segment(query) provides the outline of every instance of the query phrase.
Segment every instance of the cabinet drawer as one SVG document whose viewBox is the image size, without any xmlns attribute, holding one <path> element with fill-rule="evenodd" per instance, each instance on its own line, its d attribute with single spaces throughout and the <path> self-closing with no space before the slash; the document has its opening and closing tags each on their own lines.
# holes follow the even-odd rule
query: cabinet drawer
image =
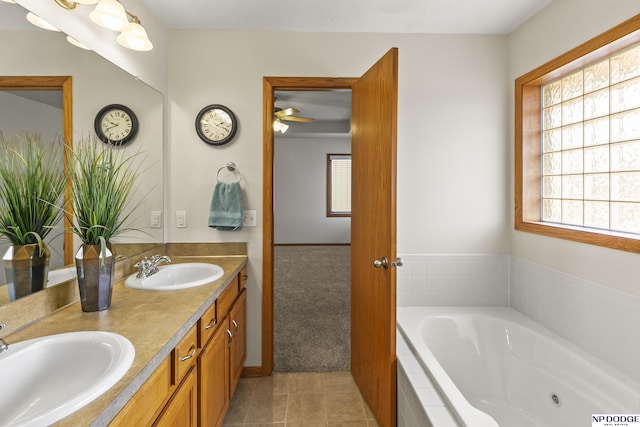
<svg viewBox="0 0 640 427">
<path fill-rule="evenodd" d="M 146 426 L 151 424 L 154 419 L 156 412 L 157 414 L 168 397 L 171 389 L 171 360 L 168 356 L 161 364 L 126 405 L 110 424 L 110 427 Z"/>
<path fill-rule="evenodd" d="M 223 318 L 228 313 L 230 308 L 235 300 L 238 294 L 238 276 L 236 276 L 229 284 L 228 286 L 216 300 L 217 306 L 217 313 L 220 318 Z"/>
<path fill-rule="evenodd" d="M 179 384 L 182 379 L 192 366 L 195 366 L 197 359 L 197 325 L 194 325 L 175 348 L 172 353 L 173 365 L 173 384 L 175 385 Z"/>
<path fill-rule="evenodd" d="M 205 312 L 199 321 L 198 335 L 199 348 L 203 348 L 213 334 L 217 328 L 218 321 L 216 313 L 216 302 L 214 302 Z"/>
<path fill-rule="evenodd" d="M 247 266 L 243 267 L 240 273 L 239 274 L 239 292 L 246 288 L 246 283 L 248 279 Z"/>
</svg>

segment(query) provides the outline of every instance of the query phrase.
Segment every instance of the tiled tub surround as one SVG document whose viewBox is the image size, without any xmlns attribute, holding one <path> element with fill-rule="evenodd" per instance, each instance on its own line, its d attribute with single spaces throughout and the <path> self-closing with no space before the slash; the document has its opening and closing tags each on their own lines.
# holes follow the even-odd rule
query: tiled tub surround
<svg viewBox="0 0 640 427">
<path fill-rule="evenodd" d="M 68 306 L 51 313 L 38 313 L 42 318 L 5 337 L 9 344 L 36 337 L 79 330 L 102 330 L 118 333 L 128 338 L 136 348 L 134 363 L 121 380 L 95 400 L 54 425 L 59 426 L 72 426 L 107 425 L 149 377 L 206 310 L 247 263 L 246 244 L 219 245 L 215 244 L 168 244 L 154 253 L 170 254 L 174 262 L 212 262 L 221 266 L 225 271 L 224 276 L 208 285 L 172 292 L 148 292 L 129 289 L 124 286 L 124 278 L 135 270 L 124 270 L 114 285 L 112 304 L 108 310 L 90 313 L 83 313 L 77 299 L 68 301 Z M 7 318 L 6 323 L 12 323 L 13 318 Z"/>
<path fill-rule="evenodd" d="M 509 305 L 509 255 L 401 255 L 404 265 L 397 269 L 397 300 L 399 306 L 466 306 L 470 305 L 483 306 L 504 306 Z"/>
<path fill-rule="evenodd" d="M 640 297 L 632 295 L 509 255 L 401 255 L 406 265 L 398 270 L 397 289 L 399 306 L 442 306 L 485 305 L 510 306 L 575 345 L 609 364 L 635 381 L 640 382 Z M 426 412 L 440 415 L 434 425 L 438 427 L 456 425 L 451 417 L 447 418 L 447 410 L 426 375 L 417 375 L 415 356 L 403 349 L 400 334 L 398 340 L 398 420 L 413 420 Z M 486 274 L 476 281 L 469 278 L 474 270 Z M 410 384 L 419 397 L 412 398 L 407 388 Z M 409 426 L 423 425 L 409 422 L 398 425 Z M 491 277 L 495 277 L 495 283 L 490 283 Z M 474 296 L 480 296 L 475 303 Z M 415 405 L 419 398 L 420 406 Z"/>
</svg>

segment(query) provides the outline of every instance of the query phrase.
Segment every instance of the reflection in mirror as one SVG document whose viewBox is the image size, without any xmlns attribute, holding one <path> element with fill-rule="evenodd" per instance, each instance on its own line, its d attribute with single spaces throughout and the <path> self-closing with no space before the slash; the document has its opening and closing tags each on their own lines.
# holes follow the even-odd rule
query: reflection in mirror
<svg viewBox="0 0 640 427">
<path fill-rule="evenodd" d="M 41 30 L 26 23 L 26 11 L 19 5 L 0 2 L 0 51 L 4 53 L 0 66 L 0 76 L 72 76 L 73 98 L 72 116 L 73 121 L 70 139 L 75 141 L 95 135 L 93 128 L 94 119 L 99 110 L 108 104 L 123 104 L 134 111 L 139 121 L 139 132 L 135 139 L 119 149 L 126 150 L 132 153 L 140 151 L 140 175 L 129 202 L 137 207 L 129 222 L 129 228 L 136 229 L 113 240 L 118 246 L 117 256 L 134 257 L 143 249 L 163 242 L 163 231 L 162 224 L 151 226 L 152 212 L 160 212 L 162 219 L 163 201 L 163 102 L 162 95 L 95 53 L 77 48 L 67 42 L 64 34 Z M 10 132 L 4 131 L 9 125 L 3 112 L 0 116 L 0 130 L 7 136 L 16 132 L 33 130 L 42 119 L 20 114 L 23 125 L 13 127 Z M 69 245 L 70 259 L 62 261 L 61 266 L 73 266 L 73 256 L 80 242 L 73 238 Z M 4 96 L 0 96 L 0 111 L 17 110 L 16 97 L 7 103 L 1 104 Z M 6 286 L 0 286 L 0 306 L 4 300 Z M 3 19 L 8 16 L 13 16 L 13 24 L 7 27 Z M 52 274 L 64 278 L 67 271 Z M 40 131 L 44 136 L 46 131 L 39 126 Z M 53 126 L 49 134 L 54 133 Z"/>
<path fill-rule="evenodd" d="M 67 76 L 36 77 L 32 76 L 0 76 L 0 131 L 5 138 L 9 139 L 16 135 L 27 132 L 39 134 L 44 142 L 55 143 L 62 141 L 69 145 L 72 139 L 72 129 L 71 114 L 72 108 L 71 77 Z M 49 269 L 55 270 L 71 263 L 73 259 L 73 235 L 69 232 L 63 232 L 68 228 L 69 224 L 65 217 L 64 225 L 59 232 L 51 232 L 45 242 L 51 253 Z M 0 242 L 0 255 L 4 254 L 11 245 L 3 238 Z M 6 286 L 1 287 L 0 294 L 0 304 L 4 303 L 7 296 Z M 0 268 L 0 284 L 6 284 L 5 269 Z M 66 175 L 67 160 L 60 170 L 60 178 Z M 69 150 L 65 150 L 65 155 L 70 154 Z"/>
</svg>

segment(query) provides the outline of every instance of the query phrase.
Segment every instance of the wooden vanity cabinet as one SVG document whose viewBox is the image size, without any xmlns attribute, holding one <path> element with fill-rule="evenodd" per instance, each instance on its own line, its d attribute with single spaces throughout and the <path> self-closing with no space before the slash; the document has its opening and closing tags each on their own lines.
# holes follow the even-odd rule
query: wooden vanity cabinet
<svg viewBox="0 0 640 427">
<path fill-rule="evenodd" d="M 172 352 L 162 363 L 110 424 L 111 427 L 149 426 L 164 425 L 183 426 L 187 427 L 196 426 L 196 387 L 195 377 L 197 357 L 197 328 L 193 326 Z M 176 416 L 177 411 L 180 415 L 180 419 L 186 420 L 177 424 L 167 424 L 167 420 L 171 419 Z M 189 409 L 191 413 L 187 415 L 185 409 Z M 188 423 L 191 418 L 194 423 Z M 193 384 L 189 383 L 193 377 Z"/>
<path fill-rule="evenodd" d="M 216 427 L 221 425 L 229 404 L 229 370 L 228 366 L 229 354 L 227 328 L 220 324 L 215 330 L 210 340 L 206 343 L 199 356 L 198 385 L 198 408 L 199 426 L 205 426 Z M 226 316 L 221 324 L 228 321 Z"/>
<path fill-rule="evenodd" d="M 230 376 L 229 399 L 233 395 L 240 378 L 246 358 L 246 289 L 242 291 L 234 304 L 229 314 L 229 329 L 231 333 L 230 352 L 229 360 Z"/>
<path fill-rule="evenodd" d="M 246 356 L 246 268 L 244 268 L 206 311 L 175 348 L 111 423 L 110 427 L 146 426 L 161 427 L 168 426 L 177 427 L 217 427 L 221 425 L 241 374 Z"/>
<path fill-rule="evenodd" d="M 240 377 L 246 356 L 246 292 L 244 288 L 246 281 L 246 269 L 243 269 L 238 278 L 232 282 L 216 301 L 217 314 L 218 322 L 214 332 L 210 332 L 211 340 L 202 339 L 203 345 L 200 355 L 198 376 L 199 404 L 199 425 L 203 427 L 217 427 L 221 425 Z M 201 327 L 201 335 L 206 336 L 206 331 Z M 209 318 L 203 315 L 203 319 Z"/>
<path fill-rule="evenodd" d="M 194 366 L 187 374 L 184 380 L 180 385 L 163 411 L 153 425 L 153 427 L 197 427 L 197 380 L 196 376 L 197 368 Z"/>
</svg>

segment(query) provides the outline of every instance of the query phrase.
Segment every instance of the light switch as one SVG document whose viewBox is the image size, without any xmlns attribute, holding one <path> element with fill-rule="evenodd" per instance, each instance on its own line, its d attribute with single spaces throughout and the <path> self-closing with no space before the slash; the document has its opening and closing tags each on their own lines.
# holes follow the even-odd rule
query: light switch
<svg viewBox="0 0 640 427">
<path fill-rule="evenodd" d="M 161 211 L 151 211 L 151 228 L 158 229 L 162 227 L 162 215 Z"/>
<path fill-rule="evenodd" d="M 176 227 L 179 228 L 186 228 L 187 226 L 187 215 L 186 211 L 176 211 Z"/>
</svg>

